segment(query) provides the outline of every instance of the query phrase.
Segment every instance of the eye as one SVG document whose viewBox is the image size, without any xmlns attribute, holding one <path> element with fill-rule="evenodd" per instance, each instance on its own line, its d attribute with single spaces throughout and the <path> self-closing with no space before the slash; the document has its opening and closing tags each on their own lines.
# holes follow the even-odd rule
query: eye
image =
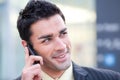
<svg viewBox="0 0 120 80">
<path fill-rule="evenodd" d="M 64 37 L 68 34 L 66 30 L 65 32 L 60 33 L 60 37 Z"/>
<path fill-rule="evenodd" d="M 46 38 L 41 42 L 43 43 L 47 43 L 53 39 L 49 38 Z"/>
</svg>

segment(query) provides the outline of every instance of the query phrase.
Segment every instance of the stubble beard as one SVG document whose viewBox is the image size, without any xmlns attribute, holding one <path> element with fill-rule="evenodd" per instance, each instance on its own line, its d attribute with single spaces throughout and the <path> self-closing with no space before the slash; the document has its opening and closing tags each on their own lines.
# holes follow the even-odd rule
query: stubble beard
<svg viewBox="0 0 120 80">
<path fill-rule="evenodd" d="M 55 71 L 63 71 L 69 68 L 72 62 L 70 57 L 70 53 L 65 54 L 68 56 L 69 56 L 67 60 L 65 62 L 61 63 L 57 62 L 58 61 L 49 63 L 48 61 L 44 61 L 44 67 L 47 67 Z"/>
</svg>

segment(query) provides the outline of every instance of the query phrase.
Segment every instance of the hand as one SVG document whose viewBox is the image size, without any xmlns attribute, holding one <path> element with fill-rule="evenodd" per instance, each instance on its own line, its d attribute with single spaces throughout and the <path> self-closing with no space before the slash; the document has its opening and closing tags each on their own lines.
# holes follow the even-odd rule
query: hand
<svg viewBox="0 0 120 80">
<path fill-rule="evenodd" d="M 25 80 L 42 80 L 41 71 L 41 65 L 43 65 L 43 58 L 41 56 L 29 55 L 29 51 L 27 47 L 25 47 L 25 65 L 22 72 L 22 78 L 20 79 Z M 34 65 L 32 64 L 36 61 L 39 61 L 41 63 L 39 64 L 34 64 Z"/>
</svg>

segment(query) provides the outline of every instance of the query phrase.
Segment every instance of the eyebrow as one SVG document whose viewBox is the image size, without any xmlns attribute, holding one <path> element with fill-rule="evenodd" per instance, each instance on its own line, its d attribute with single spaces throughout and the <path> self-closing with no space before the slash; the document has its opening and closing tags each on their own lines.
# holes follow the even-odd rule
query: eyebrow
<svg viewBox="0 0 120 80">
<path fill-rule="evenodd" d="M 49 38 L 53 36 L 54 35 L 50 34 L 48 35 L 44 35 L 40 37 L 37 38 L 40 39 Z"/>
<path fill-rule="evenodd" d="M 66 28 L 63 29 L 59 32 L 60 34 L 66 31 L 68 29 Z"/>
<path fill-rule="evenodd" d="M 53 36 L 53 34 L 47 34 L 49 35 L 44 35 L 40 37 L 37 38 L 40 39 L 49 38 Z M 66 28 L 63 29 L 59 31 L 60 34 L 66 31 L 68 29 Z"/>
</svg>

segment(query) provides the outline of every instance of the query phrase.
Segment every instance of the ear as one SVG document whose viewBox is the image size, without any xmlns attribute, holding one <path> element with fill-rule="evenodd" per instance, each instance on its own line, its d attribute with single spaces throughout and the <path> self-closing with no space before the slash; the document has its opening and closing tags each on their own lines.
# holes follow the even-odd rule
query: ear
<svg viewBox="0 0 120 80">
<path fill-rule="evenodd" d="M 27 42 L 25 40 L 21 40 L 23 41 L 21 42 L 23 46 L 23 47 L 27 47 Z"/>
</svg>

